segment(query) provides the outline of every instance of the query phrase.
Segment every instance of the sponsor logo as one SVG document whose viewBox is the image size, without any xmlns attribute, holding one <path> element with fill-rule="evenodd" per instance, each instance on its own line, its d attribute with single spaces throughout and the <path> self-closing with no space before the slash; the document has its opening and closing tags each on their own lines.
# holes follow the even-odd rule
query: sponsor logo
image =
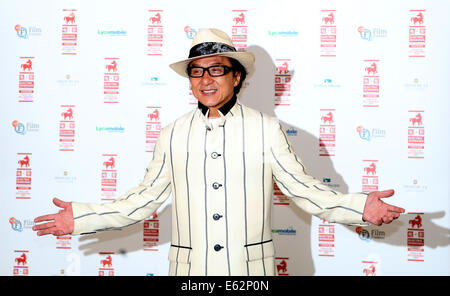
<svg viewBox="0 0 450 296">
<path fill-rule="evenodd" d="M 20 57 L 20 66 L 19 75 L 18 92 L 19 102 L 33 102 L 34 98 L 35 77 L 35 73 L 33 69 L 34 63 L 34 57 Z"/>
<path fill-rule="evenodd" d="M 337 36 L 336 17 L 336 10 L 321 10 L 321 15 L 320 38 L 320 57 L 336 57 Z"/>
<path fill-rule="evenodd" d="M 232 41 L 238 51 L 243 51 L 247 48 L 248 36 L 247 10 L 232 10 L 232 31 L 231 35 Z"/>
<path fill-rule="evenodd" d="M 330 77 L 331 78 L 325 78 L 321 81 L 319 83 L 315 83 L 314 86 L 314 87 L 319 88 L 340 88 L 341 86 L 342 85 L 338 84 Z"/>
<path fill-rule="evenodd" d="M 408 221 L 407 237 L 407 241 L 408 261 L 419 262 L 424 262 L 424 250 L 425 230 L 423 226 L 423 217 L 424 213 L 419 213 L 409 212 L 407 216 L 411 218 Z"/>
<path fill-rule="evenodd" d="M 272 233 L 275 233 L 279 235 L 296 235 L 296 230 L 291 226 L 287 227 L 289 228 L 283 229 L 272 229 Z"/>
<path fill-rule="evenodd" d="M 14 126 L 14 130 L 17 134 L 24 135 L 28 132 L 38 132 L 39 130 L 39 124 L 31 122 L 27 122 L 26 124 L 22 123 L 17 120 L 15 120 L 12 123 L 13 128 Z"/>
<path fill-rule="evenodd" d="M 289 276 L 288 268 L 289 258 L 289 257 L 275 257 L 275 263 L 277 270 L 277 272 L 279 276 Z"/>
<path fill-rule="evenodd" d="M 55 81 L 61 86 L 74 87 L 78 85 L 80 81 L 77 79 L 72 79 L 71 75 L 70 74 L 66 74 L 64 78 L 65 79 L 59 79 Z"/>
<path fill-rule="evenodd" d="M 149 14 L 149 22 L 147 28 L 147 54 L 150 56 L 162 56 L 163 54 L 164 27 L 164 10 L 148 10 Z"/>
<path fill-rule="evenodd" d="M 427 81 L 423 81 L 423 79 L 420 79 L 416 77 L 404 84 L 404 88 L 405 87 L 410 90 L 423 90 L 428 88 L 428 83 Z"/>
<path fill-rule="evenodd" d="M 13 276 L 28 276 L 29 274 L 29 268 L 28 264 L 29 256 L 29 251 L 27 250 L 14 250 L 14 259 L 13 272 Z"/>
<path fill-rule="evenodd" d="M 111 30 L 106 29 L 106 30 L 101 29 L 97 29 L 97 34 L 101 36 L 105 36 L 118 37 L 127 36 L 127 31 L 122 29 L 113 30 L 115 29 Z"/>
<path fill-rule="evenodd" d="M 141 83 L 142 86 L 166 86 L 167 84 L 166 82 L 162 81 L 161 81 L 160 77 L 156 76 L 149 76 L 149 80 Z"/>
<path fill-rule="evenodd" d="M 410 58 L 424 58 L 426 54 L 425 52 L 426 44 L 426 29 L 425 22 L 424 18 L 426 10 L 424 8 L 419 10 L 410 10 L 409 13 L 410 17 L 409 22 L 409 49 L 408 53 Z"/>
<path fill-rule="evenodd" d="M 421 184 L 418 179 L 413 179 L 411 183 L 409 184 L 403 185 L 403 188 L 405 192 L 423 192 L 427 191 L 428 187 L 426 184 Z"/>
<path fill-rule="evenodd" d="M 62 43 L 62 52 L 61 50 L 62 55 L 76 55 L 78 48 L 77 49 L 78 43 L 78 34 L 77 13 L 78 13 L 76 9 L 62 9 L 62 34 L 61 36 L 62 40 L 61 45 Z"/>
<path fill-rule="evenodd" d="M 11 224 L 12 231 L 13 230 L 17 232 L 21 232 L 25 229 L 31 229 L 35 224 L 33 220 L 26 219 L 21 221 L 21 220 L 14 218 L 16 217 L 12 217 L 9 219 L 9 223 Z"/>
<path fill-rule="evenodd" d="M 296 136 L 298 135 L 298 131 L 297 130 L 293 128 L 290 128 L 286 130 L 286 134 L 289 136 Z"/>
<path fill-rule="evenodd" d="M 425 136 L 424 117 L 423 119 L 424 114 L 424 110 L 409 110 L 408 113 L 408 122 L 409 120 L 408 129 L 408 158 L 413 159 L 424 159 L 425 148 L 424 143 L 425 145 Z"/>
<path fill-rule="evenodd" d="M 321 223 L 318 224 L 318 256 L 323 257 L 334 257 L 335 249 L 335 225 L 326 221 L 326 220 L 321 219 Z"/>
<path fill-rule="evenodd" d="M 74 113 L 75 105 L 61 105 L 61 118 L 59 124 L 59 133 L 60 137 L 59 142 L 59 151 L 74 151 L 75 135 L 75 126 Z"/>
<path fill-rule="evenodd" d="M 37 36 L 41 36 L 42 34 L 42 29 L 37 27 L 32 26 L 27 28 L 18 24 L 14 27 L 14 29 L 18 37 L 23 39 L 27 39 L 30 37 Z"/>
<path fill-rule="evenodd" d="M 32 173 L 31 162 L 30 158 L 32 155 L 32 153 L 17 153 L 17 159 L 18 159 L 17 163 L 18 165 L 16 171 L 16 199 L 31 199 L 31 195 Z"/>
<path fill-rule="evenodd" d="M 373 239 L 385 239 L 386 236 L 384 231 L 383 231 L 376 229 L 371 229 L 369 232 L 369 229 L 366 229 L 360 226 L 357 226 L 355 230 L 361 240 L 368 242 L 369 242 Z"/>
<path fill-rule="evenodd" d="M 335 117 L 336 109 L 320 109 L 321 117 L 321 123 L 319 129 L 319 156 L 335 156 L 336 129 L 334 121 L 335 121 Z"/>
<path fill-rule="evenodd" d="M 329 177 L 323 177 L 322 179 L 322 183 L 327 186 L 331 188 L 336 189 L 340 187 L 340 184 L 334 183 L 333 183 L 331 178 Z"/>
<path fill-rule="evenodd" d="M 276 67 L 276 71 L 274 76 L 274 80 L 275 96 L 274 102 L 276 106 L 290 106 L 291 102 L 291 82 L 292 74 L 290 70 L 289 64 L 291 63 L 291 59 L 276 59 L 275 61 Z"/>
<path fill-rule="evenodd" d="M 186 37 L 189 39 L 193 40 L 195 37 L 197 33 L 197 31 L 189 26 L 185 26 L 184 29 L 185 34 L 186 32 Z"/>
<path fill-rule="evenodd" d="M 270 31 L 269 29 L 268 34 L 269 36 L 273 37 L 277 36 L 282 37 L 298 37 L 298 32 L 294 30 L 280 31 Z"/>
<path fill-rule="evenodd" d="M 117 133 L 124 133 L 125 129 L 125 128 L 120 125 L 118 126 L 105 126 L 107 127 L 101 126 L 96 126 L 96 131 L 100 132 Z"/>
<path fill-rule="evenodd" d="M 377 138 L 385 138 L 386 136 L 386 130 L 377 128 L 367 129 L 369 128 L 364 128 L 362 125 L 358 126 L 356 130 L 359 135 L 360 139 L 371 142 L 370 141 Z"/>
<path fill-rule="evenodd" d="M 63 171 L 62 175 L 56 176 L 55 175 L 54 180 L 58 183 L 73 183 L 75 182 L 77 178 L 74 176 L 70 176 L 68 171 L 64 170 L 66 171 Z"/>
<path fill-rule="evenodd" d="M 146 251 L 158 251 L 159 234 L 160 224 L 159 219 L 156 212 L 154 212 L 150 218 L 144 220 L 143 227 L 143 250 Z"/>
<path fill-rule="evenodd" d="M 381 28 L 377 28 L 369 29 L 362 26 L 359 26 L 357 30 L 359 32 L 361 39 L 368 41 L 371 41 L 377 38 L 386 38 L 387 36 L 387 30 Z"/>
<path fill-rule="evenodd" d="M 113 259 L 112 255 L 114 255 L 114 252 L 100 252 L 99 254 L 101 259 L 100 261 L 100 265 L 98 269 L 98 276 L 114 276 L 114 272 Z"/>
</svg>

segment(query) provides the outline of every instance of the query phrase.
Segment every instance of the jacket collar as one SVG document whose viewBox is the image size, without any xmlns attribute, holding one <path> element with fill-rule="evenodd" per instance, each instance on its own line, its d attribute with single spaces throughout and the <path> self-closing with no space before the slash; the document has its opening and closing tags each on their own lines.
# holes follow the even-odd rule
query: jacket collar
<svg viewBox="0 0 450 296">
<path fill-rule="evenodd" d="M 220 113 L 224 116 L 227 114 L 236 103 L 237 99 L 237 96 L 234 94 L 232 98 L 225 104 L 221 107 L 219 109 Z M 198 102 L 198 107 L 202 112 L 202 114 L 206 116 L 208 111 L 208 107 L 204 105 L 199 101 Z"/>
</svg>

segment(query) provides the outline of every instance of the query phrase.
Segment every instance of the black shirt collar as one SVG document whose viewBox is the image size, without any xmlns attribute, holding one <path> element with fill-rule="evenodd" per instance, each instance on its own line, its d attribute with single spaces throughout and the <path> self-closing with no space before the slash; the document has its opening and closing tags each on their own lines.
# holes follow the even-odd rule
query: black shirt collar
<svg viewBox="0 0 450 296">
<path fill-rule="evenodd" d="M 231 109 L 235 104 L 237 100 L 237 96 L 234 94 L 232 98 L 226 103 L 221 107 L 219 109 L 220 112 L 225 116 Z M 208 107 L 204 105 L 199 101 L 198 102 L 198 107 L 202 112 L 205 116 L 208 110 Z"/>
</svg>

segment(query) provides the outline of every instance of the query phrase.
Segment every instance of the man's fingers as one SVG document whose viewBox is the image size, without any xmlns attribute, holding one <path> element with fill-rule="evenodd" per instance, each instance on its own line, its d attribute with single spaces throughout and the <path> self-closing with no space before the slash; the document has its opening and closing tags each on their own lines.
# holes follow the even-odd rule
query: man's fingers
<svg viewBox="0 0 450 296">
<path fill-rule="evenodd" d="M 377 197 L 381 198 L 385 198 L 393 196 L 395 192 L 393 189 L 389 189 L 391 190 L 378 191 L 377 193 Z"/>
<path fill-rule="evenodd" d="M 55 227 L 55 222 L 50 222 L 46 223 L 37 225 L 34 225 L 32 229 L 35 230 L 42 230 L 50 228 Z"/>
<path fill-rule="evenodd" d="M 53 200 L 53 203 L 57 206 L 61 208 L 65 208 L 67 207 L 69 203 L 67 202 L 62 201 L 55 197 Z"/>
<path fill-rule="evenodd" d="M 37 234 L 39 236 L 51 234 L 53 234 L 54 229 L 53 228 L 49 228 L 41 231 L 38 231 Z"/>
<path fill-rule="evenodd" d="M 35 224 L 36 223 L 46 221 L 54 220 L 55 216 L 55 214 L 48 214 L 50 215 L 46 215 L 40 216 L 34 219 Z"/>
</svg>

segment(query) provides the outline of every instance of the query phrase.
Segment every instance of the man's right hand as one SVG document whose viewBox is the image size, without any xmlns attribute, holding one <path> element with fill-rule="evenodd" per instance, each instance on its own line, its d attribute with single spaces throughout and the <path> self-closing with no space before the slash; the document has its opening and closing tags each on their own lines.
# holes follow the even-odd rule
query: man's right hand
<svg viewBox="0 0 450 296">
<path fill-rule="evenodd" d="M 37 224 L 31 228 L 35 231 L 38 231 L 37 234 L 39 236 L 50 234 L 52 234 L 56 236 L 67 235 L 72 233 L 74 229 L 74 222 L 72 206 L 71 202 L 65 202 L 54 197 L 53 202 L 54 204 L 63 209 L 58 212 L 59 213 L 40 216 L 34 219 L 34 222 L 37 223 L 47 221 L 51 221 L 46 223 L 41 224 Z"/>
</svg>

